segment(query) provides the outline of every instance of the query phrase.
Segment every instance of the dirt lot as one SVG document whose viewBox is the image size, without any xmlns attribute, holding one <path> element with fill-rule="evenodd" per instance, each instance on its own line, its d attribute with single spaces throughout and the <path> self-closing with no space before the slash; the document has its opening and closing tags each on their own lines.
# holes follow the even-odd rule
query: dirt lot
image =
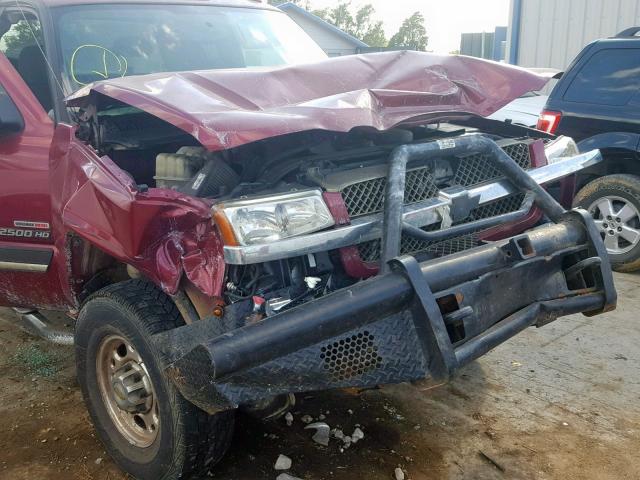
<svg viewBox="0 0 640 480">
<path fill-rule="evenodd" d="M 283 420 L 266 425 L 241 416 L 230 455 L 215 471 L 215 478 L 239 480 L 275 479 L 274 463 L 280 452 L 294 459 L 290 473 L 305 479 L 392 479 L 395 467 L 402 467 L 410 480 L 439 479 L 640 479 L 640 350 L 635 343 L 640 336 L 640 275 L 617 275 L 621 306 L 616 312 L 591 319 L 580 316 L 569 317 L 539 330 L 531 329 L 462 371 L 454 383 L 424 392 L 415 386 L 403 385 L 362 392 L 334 392 L 300 397 L 294 424 L 288 428 Z M 126 479 L 105 454 L 93 432 L 74 379 L 72 350 L 34 341 L 15 327 L 10 310 L 0 310 L 0 479 Z M 314 444 L 300 419 L 305 413 L 315 418 L 324 413 L 327 422 L 349 434 L 359 423 L 366 437 L 342 453 L 335 439 L 327 449 Z"/>
</svg>

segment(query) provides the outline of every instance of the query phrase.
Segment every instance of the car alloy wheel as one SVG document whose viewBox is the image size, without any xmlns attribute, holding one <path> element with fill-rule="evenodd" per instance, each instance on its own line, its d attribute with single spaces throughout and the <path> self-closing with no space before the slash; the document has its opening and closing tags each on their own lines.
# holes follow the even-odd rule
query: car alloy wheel
<svg viewBox="0 0 640 480">
<path fill-rule="evenodd" d="M 622 197 L 614 196 L 605 196 L 597 200 L 591 204 L 588 210 L 592 215 L 598 228 L 602 234 L 605 246 L 610 254 L 617 255 L 624 254 L 632 250 L 640 241 L 640 213 L 636 207 L 630 202 Z"/>
</svg>

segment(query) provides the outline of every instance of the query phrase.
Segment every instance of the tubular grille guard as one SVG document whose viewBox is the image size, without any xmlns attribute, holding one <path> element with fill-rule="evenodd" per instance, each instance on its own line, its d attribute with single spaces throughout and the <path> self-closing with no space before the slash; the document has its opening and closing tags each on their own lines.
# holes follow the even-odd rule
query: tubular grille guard
<svg viewBox="0 0 640 480">
<path fill-rule="evenodd" d="M 387 181 L 385 176 L 357 183 L 346 186 L 341 192 L 350 217 L 353 218 L 383 211 L 384 207 L 384 193 Z M 487 181 L 493 181 L 503 176 L 496 167 L 492 164 L 489 156 L 481 154 L 472 154 L 459 158 L 455 169 L 455 173 L 452 184 L 467 187 L 474 186 Z M 438 189 L 428 166 L 407 170 L 404 204 L 416 203 L 436 196 Z M 531 168 L 531 160 L 529 150 L 529 144 L 525 142 L 516 142 L 507 144 L 501 147 L 519 166 L 525 169 Z"/>
<path fill-rule="evenodd" d="M 532 325 L 542 326 L 562 316 L 582 312 L 591 316 L 615 308 L 616 294 L 609 263 L 605 261 L 606 251 L 594 222 L 586 211 L 576 210 L 556 217 L 556 224 L 548 224 L 511 238 L 486 244 L 454 256 L 419 263 L 410 255 L 394 259 L 388 272 L 314 300 L 304 305 L 225 333 L 218 319 L 207 319 L 153 336 L 168 360 L 167 374 L 186 398 L 207 412 L 213 413 L 282 393 L 313 391 L 329 388 L 362 387 L 416 380 L 429 376 L 439 383 L 448 380 L 456 370 Z M 462 338 L 450 335 L 447 327 L 461 321 L 465 327 Z"/>
</svg>

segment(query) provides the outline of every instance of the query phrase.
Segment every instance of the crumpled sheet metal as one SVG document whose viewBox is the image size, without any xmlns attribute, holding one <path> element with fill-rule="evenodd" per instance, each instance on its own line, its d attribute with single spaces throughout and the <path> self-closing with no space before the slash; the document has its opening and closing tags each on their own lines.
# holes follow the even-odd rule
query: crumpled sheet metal
<svg viewBox="0 0 640 480">
<path fill-rule="evenodd" d="M 135 267 L 170 295 L 177 291 L 183 274 L 201 291 L 210 296 L 220 296 L 225 267 L 221 241 L 211 221 L 211 203 L 173 191 L 153 188 L 145 192 L 138 191 L 131 178 L 118 168 L 108 157 L 98 158 L 90 148 L 76 140 L 71 127 L 58 125 L 51 151 L 51 173 L 53 208 L 61 213 L 60 220 L 53 224 L 55 237 L 61 249 L 67 232 L 73 232 L 113 257 Z"/>
<path fill-rule="evenodd" d="M 231 148 L 274 136 L 316 129 L 345 132 L 355 127 L 367 126 L 383 130 L 408 122 L 440 119 L 455 113 L 468 113 L 483 116 L 489 115 L 524 93 L 542 88 L 549 79 L 520 68 L 465 56 L 449 56 L 403 51 L 339 57 L 316 63 L 265 69 L 240 69 L 151 74 L 107 80 L 83 87 L 67 99 L 70 106 L 85 106 L 91 102 L 92 92 L 103 94 L 152 114 L 191 134 L 206 148 L 213 151 Z"/>
</svg>

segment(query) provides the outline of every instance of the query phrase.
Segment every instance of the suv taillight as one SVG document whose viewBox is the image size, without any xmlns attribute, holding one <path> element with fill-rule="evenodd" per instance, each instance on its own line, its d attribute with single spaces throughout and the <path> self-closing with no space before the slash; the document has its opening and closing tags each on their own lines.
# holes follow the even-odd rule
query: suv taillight
<svg viewBox="0 0 640 480">
<path fill-rule="evenodd" d="M 560 112 L 551 111 L 543 110 L 539 116 L 536 128 L 551 134 L 555 134 L 555 132 L 560 122 L 562 115 Z"/>
</svg>

